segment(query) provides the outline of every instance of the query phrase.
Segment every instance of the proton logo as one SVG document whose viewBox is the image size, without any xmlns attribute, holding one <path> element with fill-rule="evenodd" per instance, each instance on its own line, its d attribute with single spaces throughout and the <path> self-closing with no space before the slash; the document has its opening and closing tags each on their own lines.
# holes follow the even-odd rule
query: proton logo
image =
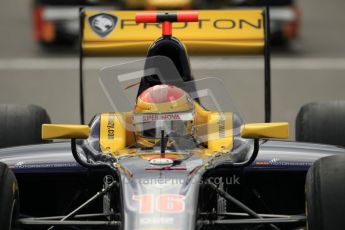
<svg viewBox="0 0 345 230">
<path fill-rule="evenodd" d="M 105 37 L 113 31 L 117 23 L 118 19 L 117 17 L 109 14 L 102 13 L 100 14 L 94 15 L 90 17 L 89 18 L 88 20 L 91 27 L 93 31 L 102 37 Z"/>
</svg>

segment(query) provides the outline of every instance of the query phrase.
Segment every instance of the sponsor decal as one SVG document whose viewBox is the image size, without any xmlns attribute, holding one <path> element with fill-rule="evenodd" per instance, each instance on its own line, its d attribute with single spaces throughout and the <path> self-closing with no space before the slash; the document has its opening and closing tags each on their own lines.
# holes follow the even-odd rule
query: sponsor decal
<svg viewBox="0 0 345 230">
<path fill-rule="evenodd" d="M 91 29 L 97 34 L 101 37 L 105 37 L 111 33 L 114 29 L 116 26 L 118 19 L 116 16 L 104 13 L 100 13 L 89 17 L 88 19 Z"/>
<path fill-rule="evenodd" d="M 15 166 L 16 167 L 21 167 L 26 163 L 22 161 L 20 161 L 16 163 Z"/>
<path fill-rule="evenodd" d="M 141 220 L 139 221 L 140 225 L 172 225 L 174 222 L 174 218 L 170 217 L 144 217 L 139 219 Z"/>
<path fill-rule="evenodd" d="M 107 126 L 107 136 L 109 140 L 113 140 L 114 139 L 115 131 L 115 122 L 114 124 L 115 115 L 113 114 L 109 114 Z"/>
<path fill-rule="evenodd" d="M 173 164 L 173 160 L 166 158 L 155 158 L 153 159 L 152 159 L 149 161 L 151 165 L 161 165 L 165 166 L 167 165 L 171 165 Z"/>
<path fill-rule="evenodd" d="M 225 136 L 225 118 L 223 116 L 219 116 L 218 124 L 219 130 L 219 136 L 220 138 L 224 138 Z"/>
<path fill-rule="evenodd" d="M 143 118 L 143 122 L 155 121 L 158 120 L 168 120 L 166 121 L 175 120 L 181 120 L 180 115 L 178 114 L 154 114 L 150 115 L 144 115 Z"/>
<path fill-rule="evenodd" d="M 271 165 L 272 164 L 279 163 L 280 159 L 278 158 L 274 158 L 269 161 Z"/>
<path fill-rule="evenodd" d="M 270 165 L 270 163 L 265 161 L 256 161 L 255 164 L 258 165 Z"/>
<path fill-rule="evenodd" d="M 285 161 L 281 161 L 281 160 L 277 158 L 274 158 L 268 161 L 256 161 L 255 164 L 257 166 L 268 166 L 285 167 L 309 167 L 314 163 L 310 162 L 297 162 Z"/>
<path fill-rule="evenodd" d="M 193 120 L 193 114 L 191 113 L 172 113 L 168 114 L 150 114 L 138 115 L 134 116 L 134 121 L 137 123 L 145 122 L 160 121 L 174 121 L 178 120 L 187 121 Z"/>
<path fill-rule="evenodd" d="M 203 29 L 212 27 L 217 30 L 232 30 L 237 29 L 241 30 L 250 29 L 255 29 L 259 30 L 263 28 L 263 23 L 261 19 L 250 20 L 244 19 L 221 18 L 214 20 L 205 18 L 203 19 L 199 19 L 198 24 L 198 29 L 202 30 Z M 158 29 L 162 28 L 160 23 L 142 23 L 138 24 L 132 19 L 122 19 L 120 22 L 120 29 L 124 30 L 128 27 L 139 27 L 142 29 L 146 29 L 154 27 Z M 183 23 L 180 23 L 173 25 L 173 29 L 187 29 L 189 24 L 187 22 Z"/>
<path fill-rule="evenodd" d="M 20 161 L 13 166 L 14 169 L 31 169 L 36 168 L 34 169 L 41 168 L 62 168 L 60 167 L 66 168 L 67 166 L 67 168 L 79 166 L 76 162 L 56 162 L 34 161 L 30 161 L 26 162 Z"/>
</svg>

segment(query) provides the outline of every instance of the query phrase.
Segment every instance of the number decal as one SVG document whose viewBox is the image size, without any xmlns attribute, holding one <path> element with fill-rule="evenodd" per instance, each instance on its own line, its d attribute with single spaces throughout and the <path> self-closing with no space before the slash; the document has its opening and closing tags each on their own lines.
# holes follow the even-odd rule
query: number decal
<svg viewBox="0 0 345 230">
<path fill-rule="evenodd" d="M 154 210 L 158 212 L 169 213 L 180 213 L 184 211 L 185 209 L 185 202 L 184 197 L 183 195 L 173 194 L 166 194 L 158 195 L 154 198 L 155 197 L 151 194 L 145 194 L 141 195 L 134 195 L 132 199 L 139 202 L 139 213 L 143 214 L 152 213 Z"/>
<path fill-rule="evenodd" d="M 161 211 L 159 212 L 170 213 L 178 213 L 183 212 L 185 208 L 184 197 L 185 196 L 174 194 L 168 194 L 164 195 L 160 195 L 158 198 L 157 196 L 157 210 Z"/>
<path fill-rule="evenodd" d="M 153 195 L 149 194 L 144 194 L 146 195 L 133 195 L 133 200 L 139 201 L 139 213 L 152 213 L 153 211 L 153 204 L 152 206 L 153 200 Z"/>
</svg>

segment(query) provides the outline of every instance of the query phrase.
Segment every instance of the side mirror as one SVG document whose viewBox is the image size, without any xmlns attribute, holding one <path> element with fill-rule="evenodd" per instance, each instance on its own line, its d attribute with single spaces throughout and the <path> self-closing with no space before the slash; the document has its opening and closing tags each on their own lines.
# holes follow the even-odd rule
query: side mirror
<svg viewBox="0 0 345 230">
<path fill-rule="evenodd" d="M 43 124 L 42 127 L 42 138 L 43 140 L 50 139 L 86 139 L 89 137 L 90 133 L 90 127 L 86 125 L 79 125 L 59 124 Z"/>
<path fill-rule="evenodd" d="M 277 122 L 273 123 L 251 123 L 242 125 L 241 128 L 240 134 L 242 138 L 249 138 L 253 139 L 266 138 L 270 138 L 287 139 L 289 136 L 289 124 L 286 122 Z"/>
</svg>

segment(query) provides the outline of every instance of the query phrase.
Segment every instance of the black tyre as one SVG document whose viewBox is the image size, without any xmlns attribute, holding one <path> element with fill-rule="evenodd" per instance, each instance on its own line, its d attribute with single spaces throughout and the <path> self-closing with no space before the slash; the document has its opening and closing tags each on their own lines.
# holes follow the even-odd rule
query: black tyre
<svg viewBox="0 0 345 230">
<path fill-rule="evenodd" d="M 345 155 L 338 155 L 323 158 L 315 162 L 313 166 L 308 170 L 306 181 L 306 207 L 308 230 L 345 230 L 345 201 L 344 197 L 345 191 Z"/>
<path fill-rule="evenodd" d="M 0 162 L 0 226 L 1 230 L 8 230 L 12 229 L 16 219 L 18 218 L 19 208 L 19 196 L 17 182 L 15 177 L 13 173 L 6 164 Z"/>
<path fill-rule="evenodd" d="M 19 105 L 8 105 L 0 105 L 0 147 L 6 147 L 31 144 L 44 143 L 41 139 L 41 125 L 44 123 L 50 123 L 50 119 L 46 111 L 42 108 L 38 106 L 32 105 L 27 105 L 23 106 Z"/>
<path fill-rule="evenodd" d="M 298 114 L 296 120 L 296 124 L 295 135 L 297 141 L 319 143 L 335 145 L 341 146 L 345 146 L 345 101 L 331 101 L 333 102 L 328 102 L 312 103 L 304 105 L 300 110 Z"/>
</svg>

